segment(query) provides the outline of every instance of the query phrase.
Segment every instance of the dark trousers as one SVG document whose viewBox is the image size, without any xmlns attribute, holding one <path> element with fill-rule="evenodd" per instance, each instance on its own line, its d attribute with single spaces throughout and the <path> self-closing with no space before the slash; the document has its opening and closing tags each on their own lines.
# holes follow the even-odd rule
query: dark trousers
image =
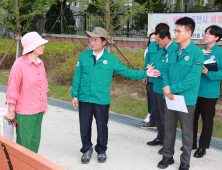
<svg viewBox="0 0 222 170">
<path fill-rule="evenodd" d="M 149 87 L 149 83 L 148 80 L 146 85 L 147 93 L 148 101 L 147 99 L 148 105 L 148 113 L 152 112 L 150 110 L 151 105 L 150 107 L 150 100 L 149 89 L 148 85 Z"/>
<path fill-rule="evenodd" d="M 95 150 L 98 154 L 102 154 L 103 153 L 107 150 L 108 134 L 108 125 L 107 127 L 109 116 L 109 105 L 101 105 L 93 103 L 83 102 L 79 101 L 79 113 L 80 131 L 82 143 L 82 147 L 80 151 L 83 153 L 87 152 L 93 144 L 92 145 L 91 138 L 91 129 L 93 117 L 93 114 L 96 120 L 97 128 L 97 145 L 95 146 Z"/>
<path fill-rule="evenodd" d="M 155 124 L 154 112 L 153 105 L 153 96 L 152 98 L 153 94 L 153 83 L 149 82 L 148 84 L 149 96 L 148 100 L 150 101 L 148 101 L 150 104 L 150 110 L 149 114 L 150 112 L 150 118 L 149 116 L 150 120 L 149 123 L 153 124 L 154 126 Z"/>
<path fill-rule="evenodd" d="M 215 107 L 217 100 L 218 99 L 212 99 L 200 97 L 198 97 L 196 106 L 195 110 L 193 128 L 193 144 L 196 144 L 197 142 L 198 123 L 199 116 L 201 115 L 203 122 L 202 130 L 199 141 L 199 147 L 202 148 L 209 148 L 212 134 L 213 128 L 213 119 L 215 115 Z"/>
<path fill-rule="evenodd" d="M 178 112 L 180 111 L 175 111 L 167 109 L 167 105 L 165 108 L 165 134 L 164 147 L 163 156 L 170 158 L 171 157 L 174 155 L 174 150 L 176 135 L 176 131 L 178 123 L 178 119 L 179 120 L 181 127 L 182 132 L 182 136 L 183 152 L 180 157 L 181 162 L 188 163 L 190 162 L 190 158 L 192 149 L 193 135 L 193 123 L 195 106 L 187 106 L 188 113 Z"/>
<path fill-rule="evenodd" d="M 163 96 L 164 95 L 153 92 L 153 101 L 154 115 L 155 121 L 157 128 L 158 132 L 157 136 L 157 140 L 165 141 L 164 140 L 165 134 L 165 107 L 166 103 L 164 98 L 163 100 Z"/>
</svg>

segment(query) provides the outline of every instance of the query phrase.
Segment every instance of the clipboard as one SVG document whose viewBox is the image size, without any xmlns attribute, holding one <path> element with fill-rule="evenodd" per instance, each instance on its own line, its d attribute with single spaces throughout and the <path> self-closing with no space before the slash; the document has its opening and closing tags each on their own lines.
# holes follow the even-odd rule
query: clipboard
<svg viewBox="0 0 222 170">
<path fill-rule="evenodd" d="M 216 62 L 212 63 L 204 64 L 205 67 L 210 71 L 218 71 L 218 66 Z"/>
</svg>

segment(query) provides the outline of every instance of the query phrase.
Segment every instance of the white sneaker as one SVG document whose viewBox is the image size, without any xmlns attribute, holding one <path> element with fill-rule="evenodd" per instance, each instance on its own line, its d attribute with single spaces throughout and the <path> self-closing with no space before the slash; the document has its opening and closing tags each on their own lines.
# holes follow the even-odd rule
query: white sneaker
<svg viewBox="0 0 222 170">
<path fill-rule="evenodd" d="M 148 123 L 150 121 L 149 116 L 150 116 L 148 112 L 146 119 L 144 119 L 144 122 Z"/>
</svg>

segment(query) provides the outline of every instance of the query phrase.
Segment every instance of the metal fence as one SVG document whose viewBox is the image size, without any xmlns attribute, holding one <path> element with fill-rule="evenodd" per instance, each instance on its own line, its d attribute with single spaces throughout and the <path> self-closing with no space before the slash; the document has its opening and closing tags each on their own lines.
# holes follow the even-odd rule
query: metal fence
<svg viewBox="0 0 222 170">
<path fill-rule="evenodd" d="M 97 26 L 101 27 L 105 27 L 101 20 L 104 22 L 105 18 L 103 14 L 95 13 L 90 16 L 80 13 L 65 13 L 61 15 L 61 13 L 48 11 L 46 17 L 38 21 L 38 32 L 43 33 L 65 34 L 80 35 L 85 35 L 84 32 L 87 31 L 92 31 L 93 28 Z M 116 25 L 121 24 L 113 30 L 113 33 L 117 31 L 116 36 L 124 36 L 128 37 L 132 36 L 145 37 L 147 36 L 148 18 L 148 13 L 138 13 L 135 17 L 131 17 L 130 20 L 123 24 L 121 23 L 124 19 L 124 13 L 129 11 L 120 11 L 112 21 L 112 25 Z M 188 10 L 187 8 L 181 9 L 177 9 L 177 12 L 173 7 L 165 8 L 163 12 L 175 13 L 198 12 L 203 12 L 203 10 L 215 12 L 215 11 L 219 11 L 217 5 L 211 4 L 206 9 L 202 8 L 198 9 L 194 6 L 190 6 Z M 101 18 L 97 20 L 94 16 Z M 123 27 L 120 31 L 119 29 L 122 25 Z"/>
<path fill-rule="evenodd" d="M 56 13 L 54 12 L 55 13 L 50 13 L 46 18 L 40 19 L 41 21 L 41 28 L 38 32 L 44 33 L 65 34 L 80 35 L 84 35 L 85 30 L 86 31 L 92 31 L 93 28 L 97 26 L 100 27 L 105 27 L 101 20 L 105 23 L 105 19 L 104 15 L 95 13 L 96 14 L 92 14 L 92 16 L 88 16 L 84 14 L 77 13 L 73 13 L 73 15 Z M 144 13 L 139 13 L 137 16 L 133 17 L 123 25 L 121 22 L 122 22 L 124 14 L 119 12 L 113 20 L 112 26 L 113 25 L 117 26 L 114 30 L 113 32 L 114 32 L 118 31 L 116 34 L 121 36 L 124 35 L 128 37 L 131 36 L 146 36 L 147 32 L 148 14 Z M 101 19 L 97 19 L 93 16 L 95 15 Z M 119 32 L 118 30 L 122 25 L 123 27 Z M 120 24 L 119 26 L 116 25 Z"/>
</svg>

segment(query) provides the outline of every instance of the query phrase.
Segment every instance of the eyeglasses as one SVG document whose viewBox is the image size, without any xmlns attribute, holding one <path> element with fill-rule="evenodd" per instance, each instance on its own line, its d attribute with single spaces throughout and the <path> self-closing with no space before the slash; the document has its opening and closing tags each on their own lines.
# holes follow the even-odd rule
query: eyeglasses
<svg viewBox="0 0 222 170">
<path fill-rule="evenodd" d="M 163 40 L 161 39 L 156 39 L 157 43 L 161 42 Z"/>
<path fill-rule="evenodd" d="M 176 34 L 181 34 L 179 33 L 190 31 L 188 30 L 184 31 L 180 31 L 174 30 L 175 35 Z"/>
<path fill-rule="evenodd" d="M 94 39 L 89 39 L 89 42 L 92 43 L 98 43 L 100 41 L 96 39 L 92 40 Z"/>
</svg>

